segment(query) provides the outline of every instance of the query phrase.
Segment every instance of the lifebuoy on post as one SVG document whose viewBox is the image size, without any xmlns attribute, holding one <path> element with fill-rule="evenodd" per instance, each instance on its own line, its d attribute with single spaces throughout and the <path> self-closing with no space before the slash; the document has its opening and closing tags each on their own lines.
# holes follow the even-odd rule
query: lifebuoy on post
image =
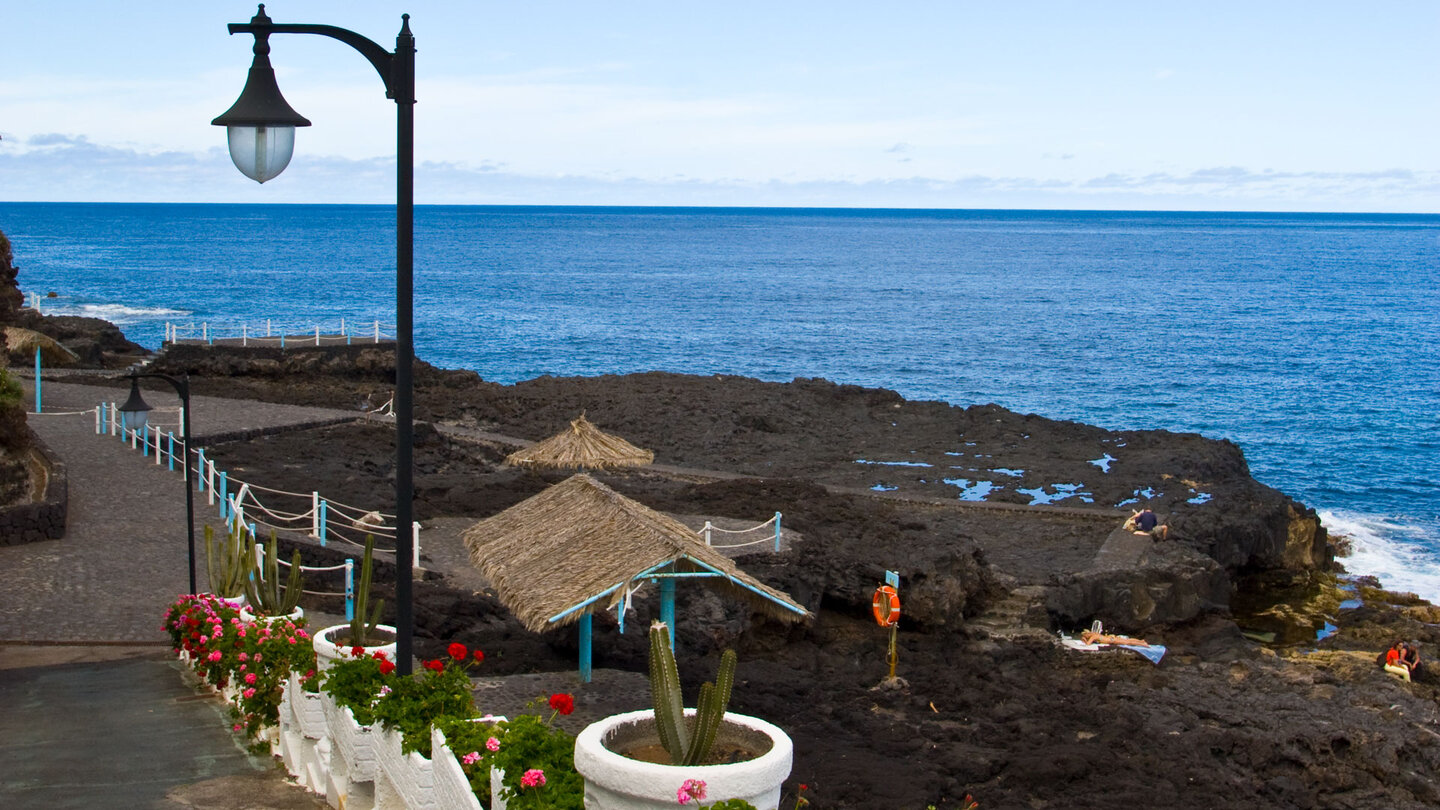
<svg viewBox="0 0 1440 810">
<path fill-rule="evenodd" d="M 901 613 L 901 607 L 898 594 L 895 588 L 887 584 L 879 586 L 875 591 L 872 603 L 872 611 L 875 619 L 881 627 L 893 627 L 898 623 Z"/>
</svg>

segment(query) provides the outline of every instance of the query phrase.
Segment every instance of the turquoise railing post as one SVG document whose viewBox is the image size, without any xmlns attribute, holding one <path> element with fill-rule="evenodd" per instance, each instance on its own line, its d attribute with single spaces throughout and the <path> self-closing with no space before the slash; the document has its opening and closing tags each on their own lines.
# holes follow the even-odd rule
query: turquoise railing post
<svg viewBox="0 0 1440 810">
<path fill-rule="evenodd" d="M 327 534 L 328 504 L 326 500 L 320 498 L 319 505 L 319 530 L 318 535 L 322 547 L 326 546 Z"/>
<path fill-rule="evenodd" d="M 43 412 L 41 391 L 42 387 L 41 362 L 41 348 L 37 345 L 35 352 L 35 372 L 34 376 L 35 398 L 35 406 L 37 414 Z"/>
<path fill-rule="evenodd" d="M 345 587 L 346 609 L 346 620 L 351 622 L 354 618 L 354 560 L 347 558 L 345 562 Z"/>
<path fill-rule="evenodd" d="M 197 449 L 197 463 L 198 473 L 197 477 L 198 487 L 198 491 L 202 493 L 206 491 L 205 460 L 204 448 Z"/>
<path fill-rule="evenodd" d="M 775 539 L 774 550 L 778 553 L 781 549 L 781 524 L 782 514 L 778 510 L 775 514 Z"/>
<path fill-rule="evenodd" d="M 99 406 L 99 418 L 97 424 L 97 435 L 103 435 L 105 431 L 105 426 L 107 423 L 107 418 L 106 403 L 102 401 Z"/>
<path fill-rule="evenodd" d="M 218 490 L 220 505 L 219 514 L 221 519 L 229 519 L 227 499 L 227 473 L 223 471 L 219 472 Z"/>
<path fill-rule="evenodd" d="M 173 431 L 168 431 L 168 470 L 173 472 L 175 457 L 175 439 Z"/>
<path fill-rule="evenodd" d="M 145 434 L 140 442 L 142 450 L 142 457 L 149 457 L 149 446 L 148 427 L 136 431 L 137 435 L 143 431 Z"/>
<path fill-rule="evenodd" d="M 285 336 L 283 333 L 280 337 L 280 348 L 283 350 L 285 347 Z"/>
<path fill-rule="evenodd" d="M 578 620 L 579 648 L 579 665 L 581 681 L 585 683 L 591 682 L 592 676 L 592 614 L 587 611 Z"/>
<path fill-rule="evenodd" d="M 671 647 L 673 652 L 675 637 L 675 592 L 676 588 L 675 579 L 668 577 L 660 578 L 661 615 L 660 619 L 671 629 L 670 636 Z"/>
</svg>

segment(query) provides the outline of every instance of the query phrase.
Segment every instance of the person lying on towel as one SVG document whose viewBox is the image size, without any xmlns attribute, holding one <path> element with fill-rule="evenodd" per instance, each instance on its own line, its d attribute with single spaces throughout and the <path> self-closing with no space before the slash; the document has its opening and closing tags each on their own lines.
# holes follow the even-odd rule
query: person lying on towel
<svg viewBox="0 0 1440 810">
<path fill-rule="evenodd" d="M 1142 639 L 1111 635 L 1086 630 L 1081 632 L 1081 641 L 1086 644 L 1104 644 L 1149 647 L 1149 643 Z"/>
</svg>

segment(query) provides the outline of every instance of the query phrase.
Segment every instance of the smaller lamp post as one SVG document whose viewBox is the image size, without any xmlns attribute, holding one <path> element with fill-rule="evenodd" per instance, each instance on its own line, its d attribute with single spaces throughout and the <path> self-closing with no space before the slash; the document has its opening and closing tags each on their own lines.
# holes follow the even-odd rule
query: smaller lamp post
<svg viewBox="0 0 1440 810">
<path fill-rule="evenodd" d="M 156 378 L 164 380 L 174 387 L 181 400 L 183 460 L 183 477 L 186 493 L 186 522 L 188 549 L 189 579 L 189 593 L 197 593 L 196 568 L 196 550 L 194 528 L 194 492 L 190 456 L 192 445 L 191 438 L 190 395 L 188 374 L 178 378 L 169 375 L 153 373 L 133 373 L 126 376 L 133 382 L 129 398 L 119 409 L 122 415 L 122 426 L 132 430 L 144 431 L 151 408 L 140 395 L 139 378 Z"/>
</svg>

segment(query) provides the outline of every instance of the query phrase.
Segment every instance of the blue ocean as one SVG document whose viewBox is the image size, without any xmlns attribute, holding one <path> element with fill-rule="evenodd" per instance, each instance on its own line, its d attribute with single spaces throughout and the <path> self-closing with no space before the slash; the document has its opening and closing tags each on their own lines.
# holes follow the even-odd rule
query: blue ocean
<svg viewBox="0 0 1440 810">
<path fill-rule="evenodd" d="M 1440 602 L 1440 216 L 1225 213 L 421 206 L 415 212 L 416 353 L 439 366 L 473 369 L 489 380 L 511 382 L 543 375 L 588 375 L 654 370 L 737 374 L 778 381 L 807 376 L 896 390 L 909 398 L 987 404 L 1121 429 L 1162 428 L 1232 439 L 1243 447 L 1256 477 L 1317 508 L 1332 531 L 1351 535 L 1356 548 L 1346 567 Z M 249 333 L 332 331 L 394 321 L 394 220 L 389 207 L 0 203 L 0 229 L 11 238 L 23 291 L 41 294 L 44 312 L 107 317 L 144 345 L 158 347 L 167 322 Z"/>
</svg>

